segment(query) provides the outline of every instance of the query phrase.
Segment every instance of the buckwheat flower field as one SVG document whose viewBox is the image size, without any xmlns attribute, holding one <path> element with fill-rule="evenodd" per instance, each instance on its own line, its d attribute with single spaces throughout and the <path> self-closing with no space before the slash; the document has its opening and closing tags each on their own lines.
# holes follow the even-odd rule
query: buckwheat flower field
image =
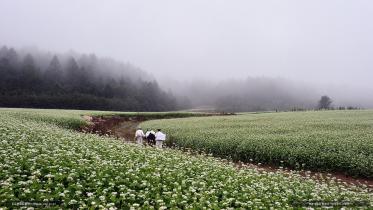
<svg viewBox="0 0 373 210">
<path fill-rule="evenodd" d="M 232 159 L 238 161 L 264 163 L 291 167 L 297 169 L 307 169 L 339 172 L 355 176 L 373 178 L 373 110 L 359 110 L 357 111 L 325 111 L 266 113 L 245 113 L 234 116 L 220 116 L 205 118 L 192 118 L 149 121 L 142 124 L 144 128 L 157 126 L 162 127 L 169 136 L 172 143 L 180 147 L 185 147 L 210 153 L 220 157 Z"/>
<path fill-rule="evenodd" d="M 272 172 L 261 172 L 255 169 L 238 169 L 231 163 L 223 162 L 210 156 L 188 154 L 177 150 L 169 149 L 160 150 L 125 143 L 112 138 L 76 132 L 72 129 L 84 123 L 81 116 L 87 112 L 77 111 L 38 111 L 30 110 L 24 111 L 16 110 L 0 110 L 0 207 L 7 209 L 9 202 L 55 202 L 60 205 L 51 208 L 115 209 L 261 209 L 297 208 L 292 204 L 311 200 L 334 201 L 368 201 L 368 205 L 372 206 L 372 194 L 365 186 L 345 186 L 332 179 L 317 181 L 310 178 L 305 178 L 294 172 L 286 175 L 280 171 Z M 207 136 L 201 135 L 201 140 Z"/>
</svg>

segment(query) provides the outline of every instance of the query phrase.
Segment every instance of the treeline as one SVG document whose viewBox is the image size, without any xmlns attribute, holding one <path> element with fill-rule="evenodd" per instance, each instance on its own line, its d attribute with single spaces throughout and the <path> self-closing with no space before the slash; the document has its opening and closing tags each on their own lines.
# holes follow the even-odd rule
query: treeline
<svg viewBox="0 0 373 210">
<path fill-rule="evenodd" d="M 210 110 L 222 112 L 245 112 L 268 111 L 304 111 L 309 110 L 350 109 L 360 109 L 373 106 L 372 98 L 366 97 L 370 95 L 355 90 L 353 91 L 347 88 L 329 89 L 322 86 L 316 86 L 303 82 L 299 82 L 283 78 L 259 77 L 249 77 L 241 79 L 229 79 L 218 81 L 195 80 L 188 82 L 183 82 L 171 81 L 163 84 L 167 84 L 172 87 L 176 96 L 187 98 L 192 107 L 204 110 Z M 333 100 L 324 94 L 332 95 Z M 364 101 L 364 97 L 368 99 Z"/>
<path fill-rule="evenodd" d="M 130 111 L 164 111 L 175 110 L 178 106 L 175 98 L 171 93 L 167 93 L 160 88 L 155 80 L 145 73 L 138 69 L 128 64 L 123 64 L 110 59 L 102 59 L 98 58 L 94 55 L 79 55 L 75 53 L 71 53 L 68 55 L 55 55 L 48 53 L 16 51 L 15 49 L 4 46 L 0 48 L 0 107 L 56 108 L 67 109 L 88 109 L 107 110 Z"/>
</svg>

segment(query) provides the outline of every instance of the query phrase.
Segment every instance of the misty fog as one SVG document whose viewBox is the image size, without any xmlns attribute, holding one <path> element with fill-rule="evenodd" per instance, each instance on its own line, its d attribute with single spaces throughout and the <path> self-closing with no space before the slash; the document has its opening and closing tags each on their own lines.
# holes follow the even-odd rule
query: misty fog
<svg viewBox="0 0 373 210">
<path fill-rule="evenodd" d="M 94 69 L 98 77 L 110 77 L 114 78 L 127 77 L 132 81 L 141 80 L 160 87 L 171 101 L 176 101 L 169 109 L 184 109 L 204 106 L 233 111 L 280 110 L 288 110 L 294 108 L 313 109 L 322 95 L 327 95 L 332 98 L 334 107 L 343 106 L 351 106 L 365 108 L 373 108 L 372 62 L 373 48 L 373 2 L 368 0 L 356 1 L 321 0 L 309 1 L 286 0 L 282 1 L 230 1 L 222 0 L 196 1 L 173 1 L 169 0 L 151 1 L 116 1 L 105 2 L 94 0 L 73 1 L 23 0 L 2 0 L 0 4 L 0 45 L 16 49 L 20 60 L 30 53 L 40 69 L 47 69 L 52 59 L 56 54 L 63 68 L 72 56 L 80 67 Z M 142 100 L 140 92 L 137 101 Z M 109 100 L 118 100 L 114 97 Z"/>
<path fill-rule="evenodd" d="M 333 107 L 346 107 L 350 106 L 362 108 L 369 108 L 373 107 L 373 92 L 369 89 L 359 88 L 343 85 L 330 85 L 314 83 L 297 82 L 289 79 L 268 77 L 247 77 L 240 79 L 229 79 L 217 81 L 206 80 L 202 79 L 184 82 L 170 79 L 166 82 L 162 83 L 164 89 L 168 88 L 181 100 L 186 98 L 190 99 L 191 107 L 204 107 L 212 106 L 218 109 L 235 111 L 280 110 L 289 110 L 293 108 L 308 109 L 314 109 L 317 105 L 318 101 L 322 95 L 327 95 L 331 97 L 333 101 Z"/>
</svg>

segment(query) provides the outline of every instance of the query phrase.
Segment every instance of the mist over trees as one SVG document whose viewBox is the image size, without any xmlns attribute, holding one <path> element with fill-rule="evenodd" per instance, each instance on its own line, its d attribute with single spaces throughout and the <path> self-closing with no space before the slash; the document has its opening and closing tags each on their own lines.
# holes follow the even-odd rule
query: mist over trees
<svg viewBox="0 0 373 210">
<path fill-rule="evenodd" d="M 197 79 L 190 82 L 159 78 L 159 85 L 153 76 L 127 63 L 121 63 L 109 58 L 99 58 L 93 54 L 80 54 L 73 52 L 62 54 L 56 54 L 32 48 L 17 50 L 5 46 L 0 48 L 0 107 L 60 108 L 65 109 L 85 109 L 131 111 L 169 111 L 205 107 L 202 109 L 229 112 L 265 111 L 281 111 L 315 109 L 329 109 L 328 100 L 320 102 L 320 97 L 326 93 L 331 95 L 333 99 L 333 106 L 341 108 L 356 108 L 373 107 L 372 96 L 371 92 L 344 88 L 342 93 L 340 88 L 319 91 L 313 86 L 281 78 L 257 77 L 248 77 L 244 79 L 228 79 L 220 81 Z"/>
<path fill-rule="evenodd" d="M 329 103 L 329 108 L 347 108 L 352 109 L 373 107 L 372 92 L 367 89 L 362 89 L 340 86 L 332 86 L 302 82 L 292 80 L 283 78 L 263 77 L 248 77 L 240 79 L 227 79 L 219 81 L 200 79 L 196 79 L 192 81 L 177 81 L 170 79 L 160 83 L 164 89 L 171 89 L 180 102 L 181 98 L 183 101 L 188 102 L 190 107 L 198 108 L 202 110 L 214 109 L 218 111 L 231 112 L 279 111 L 295 111 L 320 109 L 319 104 L 321 96 L 327 95 L 333 98 L 333 107 Z"/>
<path fill-rule="evenodd" d="M 229 79 L 219 82 L 195 81 L 188 83 L 179 83 L 179 86 L 173 85 L 171 86 L 180 88 L 174 90 L 176 96 L 183 96 L 189 99 L 192 107 L 212 107 L 219 111 L 232 112 L 261 111 L 270 111 L 275 110 L 284 111 L 298 109 L 312 109 L 316 108 L 319 97 L 318 93 L 310 87 L 284 79 L 280 78 L 254 77 L 249 77 L 245 79 Z"/>
<path fill-rule="evenodd" d="M 137 68 L 129 64 L 120 63 L 108 58 L 98 58 L 94 55 L 81 55 L 73 52 L 57 55 L 36 50 L 17 50 L 3 46 L 0 50 L 0 107 L 21 107 L 44 108 L 83 109 L 115 110 L 128 111 L 165 111 L 177 109 L 177 103 L 175 98 L 171 93 L 167 93 L 160 88 L 155 80 L 149 75 Z"/>
</svg>

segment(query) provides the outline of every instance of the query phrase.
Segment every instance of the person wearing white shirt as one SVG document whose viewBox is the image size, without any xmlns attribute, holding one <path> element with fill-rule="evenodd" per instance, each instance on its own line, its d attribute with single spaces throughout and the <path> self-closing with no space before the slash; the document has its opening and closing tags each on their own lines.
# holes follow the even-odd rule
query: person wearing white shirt
<svg viewBox="0 0 373 210">
<path fill-rule="evenodd" d="M 150 131 L 148 128 L 145 133 L 145 139 L 148 141 L 145 143 L 149 144 L 149 139 L 148 139 L 150 132 Z"/>
<path fill-rule="evenodd" d="M 137 144 L 138 144 L 142 145 L 143 143 L 143 139 L 145 136 L 145 135 L 140 127 L 138 127 L 135 134 L 135 138 L 137 142 Z"/>
<path fill-rule="evenodd" d="M 149 138 L 148 137 L 150 133 L 150 130 L 148 128 L 147 131 L 145 133 L 145 138 Z"/>
<path fill-rule="evenodd" d="M 156 147 L 158 148 L 162 148 L 163 141 L 167 140 L 166 139 L 166 134 L 162 133 L 161 130 L 162 129 L 158 129 L 155 135 Z"/>
</svg>

